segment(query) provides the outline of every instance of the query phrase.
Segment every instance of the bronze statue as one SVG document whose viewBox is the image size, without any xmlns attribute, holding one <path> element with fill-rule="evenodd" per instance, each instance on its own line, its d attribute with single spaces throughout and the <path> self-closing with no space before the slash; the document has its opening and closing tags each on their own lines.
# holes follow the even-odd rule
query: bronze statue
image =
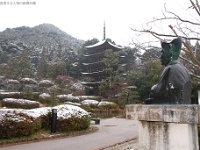
<svg viewBox="0 0 200 150">
<path fill-rule="evenodd" d="M 182 45 L 182 41 L 181 38 L 178 38 L 173 40 L 169 43 L 163 42 L 161 44 L 162 49 L 161 62 L 165 67 L 163 71 L 157 84 L 152 87 L 151 90 L 150 98 L 145 100 L 146 105 L 147 104 L 191 104 L 191 98 L 190 100 L 191 94 L 191 80 L 186 68 L 179 62 L 178 57 L 179 57 Z"/>
</svg>

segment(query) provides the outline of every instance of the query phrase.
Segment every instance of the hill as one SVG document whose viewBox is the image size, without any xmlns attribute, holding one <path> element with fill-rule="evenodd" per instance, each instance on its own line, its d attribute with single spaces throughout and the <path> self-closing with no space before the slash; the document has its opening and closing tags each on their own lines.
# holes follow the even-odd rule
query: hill
<svg viewBox="0 0 200 150">
<path fill-rule="evenodd" d="M 67 53 L 72 53 L 76 54 L 78 49 L 81 48 L 84 41 L 73 37 L 55 26 L 51 24 L 42 24 L 31 28 L 31 27 L 24 26 L 11 29 L 12 28 L 8 28 L 2 32 L 0 32 L 0 51 L 2 52 L 11 53 L 15 53 L 20 51 L 24 49 L 28 50 L 31 57 L 38 57 L 44 47 L 47 51 L 47 55 L 48 55 L 50 60 L 52 60 L 57 59 L 59 53 L 60 57 L 63 57 L 58 59 L 62 59 L 67 55 Z M 0 62 L 2 62 L 1 59 Z"/>
</svg>

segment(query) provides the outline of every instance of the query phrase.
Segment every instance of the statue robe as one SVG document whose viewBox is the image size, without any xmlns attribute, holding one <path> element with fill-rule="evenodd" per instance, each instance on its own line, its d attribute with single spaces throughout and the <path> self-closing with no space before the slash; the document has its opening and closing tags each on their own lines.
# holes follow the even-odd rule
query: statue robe
<svg viewBox="0 0 200 150">
<path fill-rule="evenodd" d="M 191 81 L 190 76 L 186 69 L 180 62 L 176 60 L 177 61 L 173 61 L 168 65 L 167 65 L 161 75 L 158 83 L 152 87 L 151 92 L 151 96 L 153 99 L 153 103 L 156 104 L 191 104 Z"/>
</svg>

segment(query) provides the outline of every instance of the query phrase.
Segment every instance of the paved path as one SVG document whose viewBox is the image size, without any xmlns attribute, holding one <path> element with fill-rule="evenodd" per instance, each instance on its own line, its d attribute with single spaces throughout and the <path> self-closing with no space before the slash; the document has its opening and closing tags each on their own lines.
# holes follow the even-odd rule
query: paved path
<svg viewBox="0 0 200 150">
<path fill-rule="evenodd" d="M 56 139 L 45 141 L 33 143 L 24 144 L 5 147 L 0 148 L 0 150 L 94 150 L 96 149 L 105 147 L 137 137 L 138 133 L 138 128 L 137 121 L 133 120 L 129 120 L 122 118 L 110 118 L 112 119 L 107 119 L 101 120 L 101 121 L 100 125 L 96 125 L 99 129 L 99 131 L 90 134 L 73 137 L 60 139 Z"/>
</svg>

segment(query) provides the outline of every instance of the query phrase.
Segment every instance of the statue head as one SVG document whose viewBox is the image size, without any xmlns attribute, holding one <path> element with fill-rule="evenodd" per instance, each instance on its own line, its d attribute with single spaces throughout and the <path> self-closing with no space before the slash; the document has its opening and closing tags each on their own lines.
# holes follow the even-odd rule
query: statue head
<svg viewBox="0 0 200 150">
<path fill-rule="evenodd" d="M 170 43 L 162 42 L 161 45 L 162 48 L 161 53 L 162 53 L 161 56 L 161 64 L 165 66 L 167 66 L 171 61 L 171 55 L 172 57 L 171 48 L 171 44 Z"/>
<path fill-rule="evenodd" d="M 177 38 L 177 39 L 172 40 L 170 43 L 172 47 L 171 46 L 172 56 L 172 61 L 177 60 L 180 54 L 180 53 L 182 46 L 182 42 L 181 38 Z"/>
<path fill-rule="evenodd" d="M 162 49 L 161 53 L 162 53 L 161 57 L 161 61 L 162 65 L 166 66 L 167 65 L 172 61 L 177 60 L 180 54 L 180 53 L 182 46 L 182 42 L 181 38 L 178 38 L 173 40 L 169 43 L 163 42 L 161 44 Z"/>
</svg>

